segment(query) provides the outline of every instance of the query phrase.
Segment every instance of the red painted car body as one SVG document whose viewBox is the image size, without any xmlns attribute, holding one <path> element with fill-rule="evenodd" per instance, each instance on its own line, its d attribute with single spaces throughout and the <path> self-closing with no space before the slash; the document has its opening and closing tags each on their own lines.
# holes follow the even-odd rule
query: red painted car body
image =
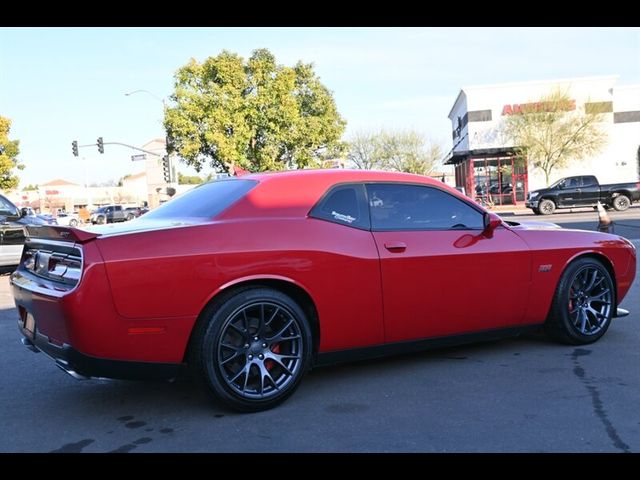
<svg viewBox="0 0 640 480">
<path fill-rule="evenodd" d="M 476 229 L 377 230 L 349 225 L 350 217 L 331 211 L 334 221 L 309 214 L 333 186 L 347 184 L 378 184 L 426 186 L 452 196 L 485 218 L 483 209 L 455 190 L 426 177 L 397 173 L 341 170 L 309 170 L 283 173 L 250 175 L 224 182 L 251 182 L 251 188 L 228 207 L 210 217 L 154 217 L 154 211 L 125 224 L 92 227 L 90 232 L 62 227 L 31 228 L 21 265 L 12 276 L 13 293 L 20 315 L 19 326 L 29 346 L 47 352 L 64 369 L 80 375 L 122 378 L 152 375 L 149 366 L 165 367 L 165 375 L 187 360 L 190 338 L 199 317 L 216 298 L 241 286 L 261 284 L 286 293 L 305 309 L 313 326 L 314 359 L 340 360 L 343 353 L 416 340 L 516 329 L 545 323 L 562 273 L 573 260 L 584 255 L 600 258 L 615 280 L 615 306 L 624 298 L 635 276 L 635 248 L 620 236 L 586 231 L 511 226 L 498 221 L 498 228 Z M 54 251 L 66 245 L 76 249 L 63 252 L 81 263 L 65 264 L 70 278 L 65 285 L 47 277 L 46 267 L 37 267 L 41 257 L 28 258 L 27 251 Z M 36 334 L 26 327 L 29 314 L 34 320 Z"/>
</svg>

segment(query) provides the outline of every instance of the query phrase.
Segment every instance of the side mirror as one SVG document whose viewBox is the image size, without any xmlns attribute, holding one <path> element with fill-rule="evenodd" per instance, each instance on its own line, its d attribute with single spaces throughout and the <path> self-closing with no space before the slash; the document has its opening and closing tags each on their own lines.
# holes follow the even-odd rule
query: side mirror
<svg viewBox="0 0 640 480">
<path fill-rule="evenodd" d="M 496 213 L 485 212 L 483 216 L 484 228 L 483 233 L 488 236 L 492 235 L 493 231 L 502 225 L 503 221 Z"/>
<path fill-rule="evenodd" d="M 20 217 L 23 217 L 28 215 L 28 209 L 26 207 L 22 207 L 20 210 Z"/>
<path fill-rule="evenodd" d="M 563 189 L 565 188 L 565 184 L 564 183 L 560 183 L 559 185 L 558 183 L 558 189 Z"/>
</svg>

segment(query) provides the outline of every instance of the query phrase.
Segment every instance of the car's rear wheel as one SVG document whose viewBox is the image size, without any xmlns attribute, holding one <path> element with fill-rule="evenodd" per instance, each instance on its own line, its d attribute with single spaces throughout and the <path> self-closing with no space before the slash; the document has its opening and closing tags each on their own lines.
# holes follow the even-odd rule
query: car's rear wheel
<svg viewBox="0 0 640 480">
<path fill-rule="evenodd" d="M 610 324 L 615 306 L 615 290 L 611 275 L 602 263 L 594 258 L 581 258 L 571 263 L 563 273 L 556 289 L 549 316 L 545 324 L 545 329 L 549 336 L 560 342 L 575 345 L 589 344 L 596 341 L 604 335 Z"/>
<path fill-rule="evenodd" d="M 70 227 L 77 227 L 78 223 L 78 221 L 74 219 L 71 219 L 69 223 Z"/>
<path fill-rule="evenodd" d="M 132 213 L 129 213 L 126 218 L 127 221 L 133 220 L 135 217 L 136 216 Z"/>
<path fill-rule="evenodd" d="M 237 410 L 247 412 L 269 409 L 283 402 L 295 391 L 309 366 L 311 357 L 312 336 L 308 321 L 302 308 L 288 296 L 272 288 L 256 287 L 236 292 L 215 302 L 205 311 L 194 333 L 191 345 L 190 365 L 209 392 L 230 407 Z"/>
<path fill-rule="evenodd" d="M 631 203 L 630 199 L 625 195 L 624 194 L 620 194 L 613 199 L 613 208 L 617 211 L 624 211 L 628 209 L 630 207 Z"/>
<path fill-rule="evenodd" d="M 555 203 L 551 200 L 547 199 L 545 199 L 539 202 L 539 210 L 542 215 L 548 215 L 553 214 L 556 208 L 556 207 Z"/>
</svg>

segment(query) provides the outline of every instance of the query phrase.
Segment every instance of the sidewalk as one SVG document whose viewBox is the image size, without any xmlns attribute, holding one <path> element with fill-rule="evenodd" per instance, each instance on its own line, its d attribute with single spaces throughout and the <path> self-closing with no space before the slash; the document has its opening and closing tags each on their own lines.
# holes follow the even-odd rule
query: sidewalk
<svg viewBox="0 0 640 480">
<path fill-rule="evenodd" d="M 511 216 L 532 214 L 533 213 L 531 209 L 525 207 L 523 203 L 519 205 L 502 205 L 504 206 L 497 205 L 490 208 L 485 207 L 488 211 L 497 213 L 501 216 Z"/>
</svg>

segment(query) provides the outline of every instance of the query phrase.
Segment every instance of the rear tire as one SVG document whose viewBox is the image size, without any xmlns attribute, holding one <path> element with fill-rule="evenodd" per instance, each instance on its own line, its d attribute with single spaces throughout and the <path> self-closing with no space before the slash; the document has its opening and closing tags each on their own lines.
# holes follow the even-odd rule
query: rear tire
<svg viewBox="0 0 640 480">
<path fill-rule="evenodd" d="M 225 295 L 210 305 L 203 313 L 193 333 L 189 354 L 189 364 L 198 379 L 208 392 L 232 409 L 243 412 L 254 412 L 273 408 L 286 400 L 298 387 L 311 362 L 312 335 L 308 320 L 302 308 L 292 299 L 278 290 L 264 287 L 253 287 Z"/>
<path fill-rule="evenodd" d="M 546 333 L 555 340 L 565 344 L 578 345 L 593 343 L 603 336 L 609 327 L 615 306 L 615 291 L 612 277 L 601 262 L 593 258 L 580 258 L 569 265 L 563 273 L 557 286 L 549 314 L 544 326 Z"/>
<path fill-rule="evenodd" d="M 74 228 L 77 227 L 78 223 L 78 221 L 74 219 L 72 219 L 71 221 L 70 219 L 69 226 Z"/>
<path fill-rule="evenodd" d="M 630 207 L 631 203 L 630 199 L 625 195 L 624 194 L 620 194 L 613 199 L 613 208 L 617 211 L 624 211 L 628 209 Z"/>
<path fill-rule="evenodd" d="M 553 214 L 556 208 L 556 204 L 553 201 L 549 199 L 545 199 L 540 201 L 538 209 L 542 215 L 548 215 Z"/>
</svg>

